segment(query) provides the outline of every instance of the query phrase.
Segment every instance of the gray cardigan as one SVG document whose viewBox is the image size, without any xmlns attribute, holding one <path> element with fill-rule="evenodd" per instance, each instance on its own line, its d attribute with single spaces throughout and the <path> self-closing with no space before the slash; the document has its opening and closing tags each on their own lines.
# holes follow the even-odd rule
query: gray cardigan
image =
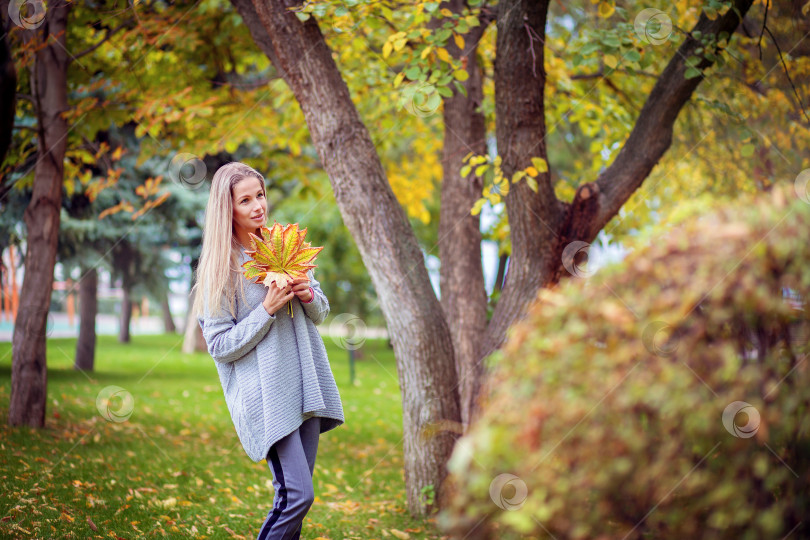
<svg viewBox="0 0 810 540">
<path fill-rule="evenodd" d="M 344 423 L 342 404 L 322 339 L 316 327 L 323 322 L 330 310 L 328 301 L 310 269 L 307 273 L 315 297 L 310 303 L 304 303 L 294 296 L 292 300 L 293 314 L 291 318 L 286 304 L 271 316 L 262 305 L 268 287 L 246 279 L 240 274 L 238 278 L 244 281 L 246 304 L 242 302 L 241 294 L 236 290 L 235 313 L 229 313 L 226 298 L 222 298 L 223 313 L 211 317 L 206 305 L 204 316 L 198 318 L 209 352 L 216 364 L 226 403 L 239 439 L 247 455 L 255 462 L 263 460 L 273 444 L 296 429 L 309 417 L 321 416 L 320 433 L 326 432 Z M 250 259 L 242 247 L 239 259 L 240 264 Z"/>
</svg>

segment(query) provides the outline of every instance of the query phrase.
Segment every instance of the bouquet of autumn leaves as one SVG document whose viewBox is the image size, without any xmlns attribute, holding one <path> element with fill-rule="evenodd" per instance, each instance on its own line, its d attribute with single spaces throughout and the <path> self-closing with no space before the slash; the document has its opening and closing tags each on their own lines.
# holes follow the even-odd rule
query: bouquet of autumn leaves
<svg viewBox="0 0 810 540">
<path fill-rule="evenodd" d="M 323 247 L 312 247 L 309 242 L 304 241 L 307 229 L 299 230 L 298 223 L 289 224 L 284 227 L 277 222 L 271 228 L 261 227 L 261 239 L 253 233 L 249 233 L 251 244 L 245 253 L 252 258 L 243 264 L 245 279 L 257 278 L 255 282 L 270 286 L 273 281 L 280 290 L 297 278 L 307 279 L 307 271 L 317 267 L 312 262 Z M 288 305 L 292 317 L 292 301 Z"/>
</svg>

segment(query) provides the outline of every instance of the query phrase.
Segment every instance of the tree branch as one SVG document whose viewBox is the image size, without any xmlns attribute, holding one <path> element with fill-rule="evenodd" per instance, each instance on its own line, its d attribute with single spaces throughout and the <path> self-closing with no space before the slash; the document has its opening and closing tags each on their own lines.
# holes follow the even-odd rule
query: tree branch
<svg viewBox="0 0 810 540">
<path fill-rule="evenodd" d="M 604 70 L 602 65 L 597 72 L 593 73 L 581 74 L 573 75 L 569 77 L 572 80 L 584 80 L 591 79 L 600 78 L 604 76 Z M 637 70 L 632 73 L 625 69 L 614 69 L 613 72 L 626 74 L 631 75 L 642 75 L 647 77 L 656 78 L 659 76 L 653 73 L 642 71 Z"/>
<path fill-rule="evenodd" d="M 76 61 L 80 58 L 92 52 L 110 39 L 113 35 L 133 22 L 134 22 L 134 19 L 128 19 L 118 26 L 112 29 L 106 27 L 106 35 L 96 43 L 88 48 L 72 56 L 72 60 Z"/>
<path fill-rule="evenodd" d="M 810 118 L 807 114 L 800 96 L 799 95 L 791 77 L 788 68 L 786 64 L 780 47 L 775 37 L 769 28 L 762 26 L 767 31 L 775 45 L 777 49 L 778 54 L 784 70 L 795 96 L 799 104 L 799 106 L 806 119 L 810 124 Z"/>
<path fill-rule="evenodd" d="M 598 209 L 589 208 L 590 216 L 573 216 L 573 223 L 587 217 L 589 224 L 585 237 L 577 239 L 590 242 L 640 186 L 671 144 L 674 123 L 681 109 L 690 98 L 703 77 L 685 79 L 685 62 L 701 44 L 690 35 L 679 48 L 662 73 L 650 94 L 631 133 L 614 161 L 596 180 L 598 198 Z M 724 31 L 731 35 L 740 23 L 740 19 L 751 7 L 753 0 L 736 0 L 733 7 L 724 15 L 711 21 L 703 12 L 692 30 L 705 34 L 718 34 Z M 704 58 L 696 67 L 702 71 L 713 64 Z M 716 54 L 721 53 L 718 46 Z"/>
<path fill-rule="evenodd" d="M 281 65 L 274 49 L 269 35 L 260 20 L 254 5 L 251 0 L 231 0 L 231 4 L 235 7 L 242 18 L 250 33 L 252 38 L 262 51 L 271 61 L 278 71 Z"/>
</svg>

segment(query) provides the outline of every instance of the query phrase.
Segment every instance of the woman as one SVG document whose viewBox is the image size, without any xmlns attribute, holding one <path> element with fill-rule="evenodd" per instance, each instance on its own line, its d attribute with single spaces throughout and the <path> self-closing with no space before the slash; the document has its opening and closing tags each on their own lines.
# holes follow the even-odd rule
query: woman
<svg viewBox="0 0 810 540">
<path fill-rule="evenodd" d="M 314 500 L 312 477 L 320 434 L 341 425 L 344 419 L 339 393 L 328 361 L 323 341 L 316 327 L 329 313 L 329 304 L 311 270 L 307 272 L 308 279 L 297 279 L 280 290 L 274 282 L 269 286 L 244 279 L 242 264 L 250 258 L 245 252 L 250 244 L 250 231 L 258 236 L 266 221 L 267 204 L 263 175 L 243 163 L 228 163 L 216 171 L 207 203 L 201 255 L 197 269 L 193 312 L 202 329 L 208 350 L 216 364 L 226 403 L 239 439 L 247 455 L 255 462 L 266 459 L 272 472 L 275 491 L 273 505 L 258 535 L 259 540 L 299 538 L 304 518 Z M 292 301 L 292 318 L 285 306 Z"/>
</svg>

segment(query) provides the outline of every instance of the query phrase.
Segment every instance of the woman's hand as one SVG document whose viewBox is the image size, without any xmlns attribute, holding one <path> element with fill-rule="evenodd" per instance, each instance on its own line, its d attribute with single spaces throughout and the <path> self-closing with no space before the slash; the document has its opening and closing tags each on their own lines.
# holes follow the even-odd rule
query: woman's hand
<svg viewBox="0 0 810 540">
<path fill-rule="evenodd" d="M 301 301 L 306 303 L 310 302 L 313 298 L 312 292 L 310 289 L 310 280 L 307 278 L 296 278 L 291 282 L 292 286 L 292 291 Z"/>
<path fill-rule="evenodd" d="M 274 281 L 272 281 L 268 288 L 266 296 L 262 303 L 268 314 L 273 315 L 276 311 L 282 307 L 296 295 L 292 291 L 292 287 L 289 283 L 286 287 L 279 289 Z"/>
</svg>

